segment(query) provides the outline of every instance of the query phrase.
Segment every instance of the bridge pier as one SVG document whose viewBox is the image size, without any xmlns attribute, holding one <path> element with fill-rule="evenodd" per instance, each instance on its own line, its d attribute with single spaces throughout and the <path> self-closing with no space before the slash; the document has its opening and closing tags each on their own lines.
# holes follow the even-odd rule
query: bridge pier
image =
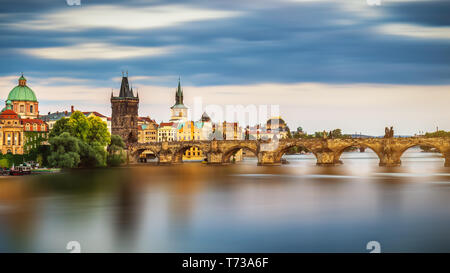
<svg viewBox="0 0 450 273">
<path fill-rule="evenodd" d="M 388 167 L 396 167 L 401 166 L 401 159 L 400 161 L 401 154 L 394 152 L 392 153 L 383 153 L 380 159 L 379 166 Z"/>
<path fill-rule="evenodd" d="M 125 153 L 127 157 L 127 164 L 135 164 L 139 163 L 139 154 L 136 155 L 135 153 L 130 153 L 127 149 Z"/>
<path fill-rule="evenodd" d="M 223 153 L 221 152 L 211 152 L 207 154 L 207 156 L 208 164 L 217 165 L 219 165 L 223 163 Z"/>
<path fill-rule="evenodd" d="M 336 154 L 338 154 L 336 152 L 332 151 L 325 151 L 320 152 L 316 152 L 314 153 L 316 157 L 317 160 L 316 165 L 321 166 L 333 166 L 338 164 L 342 164 L 342 161 L 340 161 Z"/>
<path fill-rule="evenodd" d="M 279 160 L 277 159 L 277 155 L 275 152 L 269 151 L 260 151 L 262 152 L 258 153 L 258 166 L 268 166 L 281 165 L 281 159 Z"/>
<path fill-rule="evenodd" d="M 162 151 L 160 154 L 158 164 L 161 165 L 168 165 L 173 163 L 173 154 L 168 151 Z"/>
</svg>

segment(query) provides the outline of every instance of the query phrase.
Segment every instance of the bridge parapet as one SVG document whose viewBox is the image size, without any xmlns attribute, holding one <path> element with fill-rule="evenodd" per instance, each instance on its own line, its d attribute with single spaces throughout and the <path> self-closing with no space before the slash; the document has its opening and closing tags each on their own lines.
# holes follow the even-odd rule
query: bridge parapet
<svg viewBox="0 0 450 273">
<path fill-rule="evenodd" d="M 128 153 L 129 163 L 133 163 L 138 162 L 139 154 L 148 150 L 154 153 L 158 158 L 160 164 L 182 163 L 182 154 L 190 147 L 198 147 L 203 153 L 210 164 L 223 164 L 229 162 L 231 156 L 240 149 L 245 149 L 254 153 L 258 159 L 258 165 L 276 165 L 281 164 L 281 157 L 293 147 L 301 147 L 313 153 L 317 160 L 317 165 L 332 165 L 341 163 L 340 157 L 345 150 L 350 147 L 363 148 L 368 148 L 374 151 L 380 159 L 379 166 L 397 166 L 401 165 L 401 156 L 408 149 L 414 146 L 421 145 L 434 147 L 440 151 L 445 159 L 445 166 L 450 166 L 450 138 L 439 138 L 409 137 L 407 138 L 357 138 L 323 139 L 319 138 L 309 139 L 283 139 L 276 141 L 238 140 L 186 141 L 162 142 L 157 142 L 133 144 L 129 146 Z"/>
</svg>

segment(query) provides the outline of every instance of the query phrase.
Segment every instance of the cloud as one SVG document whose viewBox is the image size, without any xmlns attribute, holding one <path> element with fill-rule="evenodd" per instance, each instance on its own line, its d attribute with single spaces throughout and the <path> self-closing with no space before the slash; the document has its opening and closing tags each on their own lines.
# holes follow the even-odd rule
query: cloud
<svg viewBox="0 0 450 273">
<path fill-rule="evenodd" d="M 126 46 L 122 46 L 105 43 L 85 43 L 83 44 L 79 44 L 68 46 L 56 47 L 38 48 L 18 49 L 19 52 L 40 58 L 62 60 L 85 60 L 100 59 L 107 60 L 131 58 L 158 56 L 168 54 L 173 51 L 176 47 L 148 47 Z"/>
<path fill-rule="evenodd" d="M 170 5 L 134 7 L 123 5 L 91 5 L 87 4 L 79 8 L 66 8 L 51 12 L 41 14 L 34 19 L 22 20 L 8 24 L 11 27 L 28 30 L 59 31 L 81 31 L 90 29 L 101 28 L 124 30 L 138 30 L 168 27 L 174 26 L 189 22 L 212 20 L 234 17 L 242 14 L 243 12 L 219 10 L 192 7 L 185 5 Z"/>
<path fill-rule="evenodd" d="M 401 36 L 423 39 L 450 39 L 450 27 L 436 27 L 426 26 L 407 24 L 385 24 L 376 27 L 376 31 L 383 34 Z"/>
</svg>

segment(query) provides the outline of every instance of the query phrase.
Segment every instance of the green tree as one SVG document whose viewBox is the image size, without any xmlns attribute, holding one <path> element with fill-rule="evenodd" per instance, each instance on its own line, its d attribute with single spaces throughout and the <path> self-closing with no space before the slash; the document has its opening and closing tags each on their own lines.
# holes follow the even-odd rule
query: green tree
<svg viewBox="0 0 450 273">
<path fill-rule="evenodd" d="M 70 134 L 75 137 L 85 142 L 88 142 L 88 138 L 90 127 L 89 121 L 83 113 L 79 111 L 75 111 L 70 117 L 68 122 L 67 124 Z"/>
<path fill-rule="evenodd" d="M 449 132 L 442 130 L 440 130 L 438 131 L 430 133 L 428 131 L 425 135 L 425 137 L 450 137 L 450 130 Z"/>
<path fill-rule="evenodd" d="M 106 152 L 104 146 L 97 142 L 94 142 L 90 144 L 80 141 L 79 145 L 80 149 L 79 151 L 80 161 L 80 167 L 102 167 L 106 166 Z"/>
<path fill-rule="evenodd" d="M 109 145 L 108 146 L 107 150 L 108 154 L 107 159 L 107 164 L 110 166 L 118 166 L 124 163 L 126 159 L 124 155 L 124 150 L 125 144 L 123 140 L 120 136 L 116 135 L 111 135 L 111 140 Z"/>
<path fill-rule="evenodd" d="M 341 129 L 335 129 L 331 131 L 331 134 L 332 138 L 342 138 L 342 133 Z"/>
<path fill-rule="evenodd" d="M 58 136 L 64 132 L 66 132 L 70 133 L 70 130 L 68 125 L 69 119 L 64 117 L 55 122 L 55 123 L 52 129 L 49 134 L 49 138 L 51 138 L 57 136 Z"/>
<path fill-rule="evenodd" d="M 70 168 L 78 167 L 78 165 L 80 162 L 80 157 L 79 153 L 80 149 L 80 140 L 72 136 L 68 132 L 64 132 L 60 135 L 49 139 L 51 150 L 50 154 L 48 158 L 49 165 L 53 167 Z"/>
<path fill-rule="evenodd" d="M 107 128 L 107 124 L 98 117 L 94 116 L 92 116 L 88 118 L 87 119 L 89 125 L 89 129 L 87 135 L 87 141 L 88 143 L 92 143 L 96 142 L 101 145 L 105 146 L 109 144 L 111 141 L 111 136 Z"/>
</svg>

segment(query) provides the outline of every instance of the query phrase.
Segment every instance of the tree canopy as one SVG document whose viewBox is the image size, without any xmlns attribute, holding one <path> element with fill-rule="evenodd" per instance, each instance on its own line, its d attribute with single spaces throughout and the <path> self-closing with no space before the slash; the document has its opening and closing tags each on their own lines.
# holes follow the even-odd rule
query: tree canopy
<svg viewBox="0 0 450 273">
<path fill-rule="evenodd" d="M 49 165 L 56 167 L 71 168 L 78 167 L 97 167 L 106 166 L 107 158 L 106 146 L 111 143 L 111 136 L 107 128 L 107 124 L 95 115 L 88 118 L 80 111 L 76 111 L 68 118 L 63 118 L 57 121 L 54 126 L 49 135 L 49 142 L 51 146 L 51 150 L 48 159 Z"/>
</svg>

